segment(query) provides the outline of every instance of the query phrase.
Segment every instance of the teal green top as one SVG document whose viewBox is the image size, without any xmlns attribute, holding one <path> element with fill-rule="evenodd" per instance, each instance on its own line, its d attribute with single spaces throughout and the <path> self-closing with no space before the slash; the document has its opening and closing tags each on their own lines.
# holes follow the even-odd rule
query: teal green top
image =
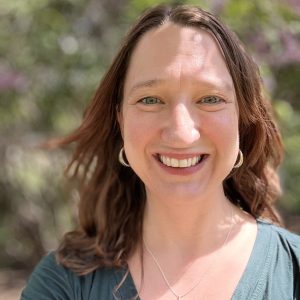
<svg viewBox="0 0 300 300">
<path fill-rule="evenodd" d="M 231 299 L 234 300 L 253 300 L 257 299 L 272 300 L 285 300 L 300 299 L 300 236 L 294 234 L 286 230 L 261 220 L 257 220 L 258 228 L 258 232 L 252 252 L 246 268 Z M 70 270 L 56 263 L 54 253 L 52 252 L 43 258 L 32 274 L 21 296 L 21 300 L 113 300 L 117 299 L 124 300 L 132 299 L 137 293 L 132 277 L 129 272 L 124 282 L 118 290 L 115 290 L 118 285 L 126 273 L 126 269 L 106 268 L 101 268 L 85 276 L 77 276 Z M 228 270 L 228 276 L 230 276 L 230 270 Z"/>
</svg>

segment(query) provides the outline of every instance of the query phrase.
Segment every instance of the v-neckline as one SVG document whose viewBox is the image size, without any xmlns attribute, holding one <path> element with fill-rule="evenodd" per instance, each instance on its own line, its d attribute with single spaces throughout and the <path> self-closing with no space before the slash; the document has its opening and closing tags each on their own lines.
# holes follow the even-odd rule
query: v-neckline
<svg viewBox="0 0 300 300">
<path fill-rule="evenodd" d="M 266 226 L 271 224 L 261 219 L 257 219 L 257 233 L 253 247 L 248 261 L 245 269 L 237 285 L 231 298 L 231 300 L 246 299 L 256 299 L 255 295 L 257 290 L 259 287 L 259 281 L 261 277 L 268 268 L 270 264 L 271 259 L 272 255 L 272 230 L 264 230 Z M 136 288 L 130 271 L 128 271 L 128 274 L 124 280 L 124 276 L 128 270 L 124 270 L 121 272 L 116 272 L 118 283 L 118 285 L 123 278 L 124 282 L 123 283 L 118 290 L 119 295 L 121 300 L 129 299 L 131 297 L 136 297 L 138 293 Z M 135 300 L 141 300 L 138 296 Z"/>
</svg>

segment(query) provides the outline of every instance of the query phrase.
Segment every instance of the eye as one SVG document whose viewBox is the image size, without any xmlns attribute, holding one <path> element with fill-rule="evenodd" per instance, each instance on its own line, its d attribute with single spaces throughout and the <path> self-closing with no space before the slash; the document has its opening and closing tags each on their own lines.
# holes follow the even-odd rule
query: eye
<svg viewBox="0 0 300 300">
<path fill-rule="evenodd" d="M 150 97 L 145 97 L 139 100 L 138 102 L 143 104 L 148 105 L 161 104 L 162 102 L 161 100 L 155 97 L 148 96 Z"/>
<path fill-rule="evenodd" d="M 203 104 L 213 105 L 214 104 L 218 104 L 224 102 L 224 101 L 221 97 L 217 96 L 205 96 L 207 97 L 203 97 L 199 102 Z"/>
</svg>

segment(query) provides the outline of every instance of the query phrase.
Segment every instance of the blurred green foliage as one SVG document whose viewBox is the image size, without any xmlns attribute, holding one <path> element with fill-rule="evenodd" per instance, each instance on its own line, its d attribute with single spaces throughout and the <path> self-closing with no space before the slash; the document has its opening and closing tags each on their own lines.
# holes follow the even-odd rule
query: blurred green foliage
<svg viewBox="0 0 300 300">
<path fill-rule="evenodd" d="M 51 137 L 67 134 L 80 124 L 81 116 L 84 109 L 95 90 L 105 69 L 112 59 L 124 33 L 140 12 L 148 7 L 163 2 L 158 0 L 25 0 L 0 0 L 0 163 L 0 267 L 31 268 L 45 251 L 56 247 L 58 238 L 74 224 L 78 195 L 76 190 L 67 188 L 62 172 L 67 163 L 69 150 L 56 150 L 51 152 L 34 147 Z M 196 4 L 217 14 L 235 31 L 251 52 L 259 65 L 268 91 L 271 97 L 282 128 L 286 150 L 286 161 L 281 170 L 284 193 L 281 203 L 281 208 L 290 213 L 300 213 L 300 116 L 300 67 L 300 9 L 298 1 L 260 0 L 200 0 L 198 1 L 164 1 L 171 4 L 188 3 Z"/>
</svg>

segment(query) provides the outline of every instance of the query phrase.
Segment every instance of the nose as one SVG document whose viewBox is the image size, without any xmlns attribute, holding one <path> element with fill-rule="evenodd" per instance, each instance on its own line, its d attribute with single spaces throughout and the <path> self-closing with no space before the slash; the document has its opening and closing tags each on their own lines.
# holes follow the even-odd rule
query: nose
<svg viewBox="0 0 300 300">
<path fill-rule="evenodd" d="M 186 104 L 180 103 L 175 106 L 169 110 L 167 118 L 161 134 L 162 139 L 168 146 L 172 147 L 181 148 L 190 146 L 200 138 L 199 124 L 199 120 L 193 117 L 192 109 L 189 109 Z"/>
</svg>

